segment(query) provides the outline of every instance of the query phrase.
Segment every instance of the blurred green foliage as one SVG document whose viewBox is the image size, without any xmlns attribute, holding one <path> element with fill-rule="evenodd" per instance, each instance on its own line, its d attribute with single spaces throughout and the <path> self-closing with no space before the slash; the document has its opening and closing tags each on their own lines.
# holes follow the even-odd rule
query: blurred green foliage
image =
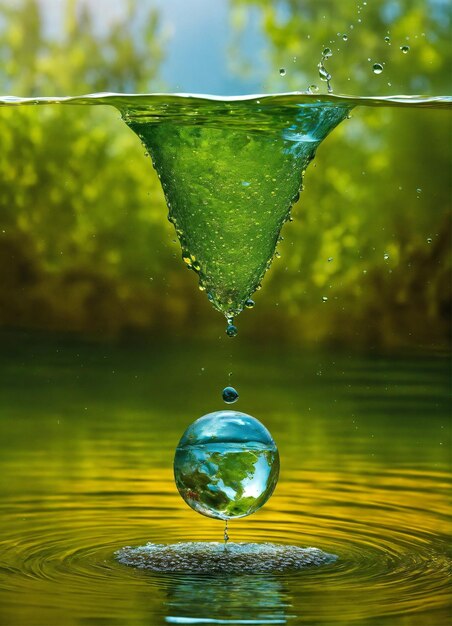
<svg viewBox="0 0 452 626">
<path fill-rule="evenodd" d="M 223 332 L 223 322 L 196 288 L 196 280 L 183 268 L 156 175 L 135 136 L 120 122 L 118 113 L 105 107 L 60 107 L 1 108 L 0 114 L 0 325 L 86 331 L 113 334 L 130 329 L 154 332 Z M 239 322 L 248 335 L 371 345 L 444 345 L 448 343 L 450 304 L 450 171 L 450 114 L 439 111 L 416 111 L 360 108 L 327 139 L 305 177 L 306 190 L 294 212 L 295 222 L 283 230 L 282 259 L 276 260 L 258 295 L 256 308 Z M 447 3 L 431 1 L 367 3 L 359 12 L 348 3 L 247 0 L 231 0 L 231 23 L 235 39 L 246 36 L 246 21 L 259 15 L 268 40 L 273 72 L 269 72 L 267 90 L 289 91 L 316 82 L 315 68 L 325 45 L 334 51 L 327 63 L 335 90 L 360 95 L 408 92 L 445 93 L 449 90 L 451 54 Z M 14 4 L 0 0 L 0 92 L 16 95 L 65 95 L 99 91 L 151 92 L 163 88 L 157 72 L 165 48 L 155 9 L 137 19 L 136 2 L 128 2 L 126 19 L 97 28 L 89 12 L 74 0 L 64 1 L 64 30 L 52 37 L 46 31 L 37 0 L 21 0 Z M 245 73 L 251 67 L 231 53 L 231 61 Z M 383 74 L 375 76 L 370 68 L 374 61 L 385 63 Z M 411 46 L 408 55 L 399 50 L 405 42 Z M 287 67 L 286 76 L 279 76 L 279 67 Z"/>
</svg>

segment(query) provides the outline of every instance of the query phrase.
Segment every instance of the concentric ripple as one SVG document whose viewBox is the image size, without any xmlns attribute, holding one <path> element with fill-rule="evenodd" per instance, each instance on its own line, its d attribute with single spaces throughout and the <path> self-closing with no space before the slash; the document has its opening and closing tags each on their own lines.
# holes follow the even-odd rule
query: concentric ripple
<svg viewBox="0 0 452 626">
<path fill-rule="evenodd" d="M 320 382 L 303 354 L 303 366 L 314 373 L 302 393 L 296 390 L 302 357 L 286 355 L 283 379 L 279 380 L 270 361 L 256 364 L 256 414 L 264 417 L 280 448 L 282 473 L 274 495 L 258 513 L 230 524 L 227 556 L 220 541 L 223 535 L 223 522 L 200 516 L 183 506 L 174 484 L 171 467 L 174 448 L 188 420 L 185 397 L 179 408 L 147 383 L 154 373 L 148 359 L 109 356 L 116 373 L 114 388 L 105 376 L 103 355 L 96 370 L 97 347 L 77 352 L 87 365 L 79 391 L 71 385 L 77 368 L 57 361 L 52 364 L 33 347 L 45 375 L 29 369 L 17 376 L 19 360 L 28 361 L 21 353 L 2 367 L 2 379 L 9 391 L 1 400 L 0 471 L 0 625 L 12 626 L 82 626 L 97 624 L 137 626 L 167 624 L 237 623 L 386 626 L 442 626 L 448 623 L 451 609 L 450 491 L 452 484 L 449 457 L 448 379 L 440 359 L 420 363 L 350 360 L 340 363 L 340 377 L 325 370 Z M 194 354 L 180 355 L 180 373 L 173 354 L 155 364 L 160 379 L 181 386 Z M 266 370 L 273 383 L 267 394 L 262 376 Z M 394 382 L 388 393 L 381 391 L 386 376 Z M 323 389 L 340 389 L 332 402 Z M 288 556 L 302 559 L 286 569 Z M 147 568 L 149 555 L 158 566 Z M 317 546 L 319 551 L 304 550 L 304 546 Z M 50 396 L 45 380 L 53 381 Z M 279 558 L 285 567 L 273 567 Z M 134 394 L 127 393 L 133 381 Z M 142 376 L 141 388 L 135 381 Z"/>
</svg>

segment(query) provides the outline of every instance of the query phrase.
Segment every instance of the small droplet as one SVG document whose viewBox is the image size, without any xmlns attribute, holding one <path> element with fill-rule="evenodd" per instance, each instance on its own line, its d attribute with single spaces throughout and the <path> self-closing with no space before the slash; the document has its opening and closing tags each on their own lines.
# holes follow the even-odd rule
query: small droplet
<svg viewBox="0 0 452 626">
<path fill-rule="evenodd" d="M 250 309 L 254 307 L 255 306 L 255 302 L 251 299 L 247 299 L 245 302 L 245 307 Z"/>
<path fill-rule="evenodd" d="M 279 73 L 281 76 L 285 76 L 286 74 L 286 70 L 285 68 L 281 68 L 279 69 Z"/>
<path fill-rule="evenodd" d="M 328 297 L 327 296 L 323 296 L 322 298 L 322 302 L 324 303 L 328 301 Z"/>
<path fill-rule="evenodd" d="M 280 252 L 276 251 L 275 253 L 275 257 L 279 259 L 280 257 L 281 259 L 281 255 Z"/>
<path fill-rule="evenodd" d="M 420 194 L 422 193 L 422 189 L 421 188 L 417 188 L 416 191 L 419 195 Z"/>
<path fill-rule="evenodd" d="M 376 74 L 381 74 L 383 70 L 383 66 L 379 63 L 375 63 L 374 65 L 373 63 L 373 72 Z"/>
<path fill-rule="evenodd" d="M 407 54 L 409 52 L 410 48 L 408 45 L 404 45 L 400 47 L 400 51 L 401 50 L 403 54 Z"/>
<path fill-rule="evenodd" d="M 432 238 L 430 237 L 427 238 L 427 243 L 430 244 L 432 243 Z"/>
<path fill-rule="evenodd" d="M 386 43 L 390 43 L 390 38 L 391 37 L 387 36 L 385 38 L 384 36 L 384 40 Z"/>
<path fill-rule="evenodd" d="M 343 41 L 347 41 L 348 39 L 348 35 L 344 33 L 342 36 Z"/>
<path fill-rule="evenodd" d="M 308 87 L 308 92 L 311 93 L 315 93 L 319 91 L 319 87 L 317 85 L 313 84 Z"/>
<path fill-rule="evenodd" d="M 231 404 L 237 401 L 239 397 L 239 395 L 235 388 L 234 388 L 230 386 L 224 388 L 222 393 L 222 397 L 225 403 L 230 404 Z"/>
<path fill-rule="evenodd" d="M 332 52 L 330 48 L 326 47 L 323 51 L 322 55 L 325 59 L 331 57 L 333 53 Z"/>
<path fill-rule="evenodd" d="M 237 334 L 238 333 L 237 328 L 234 324 L 230 323 L 229 323 L 226 329 L 226 334 L 230 337 L 235 337 Z"/>
<path fill-rule="evenodd" d="M 389 255 L 388 253 L 384 253 L 384 260 L 388 260 L 389 259 Z"/>
<path fill-rule="evenodd" d="M 328 262 L 332 262 L 333 261 L 333 257 L 328 257 L 327 261 L 328 259 Z"/>
</svg>

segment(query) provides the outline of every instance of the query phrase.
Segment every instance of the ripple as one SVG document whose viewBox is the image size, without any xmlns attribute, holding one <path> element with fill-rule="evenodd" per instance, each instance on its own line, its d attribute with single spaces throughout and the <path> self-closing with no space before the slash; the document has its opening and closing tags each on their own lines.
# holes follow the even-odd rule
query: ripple
<svg viewBox="0 0 452 626">
<path fill-rule="evenodd" d="M 279 545 L 271 543 L 230 543 L 226 544 L 215 542 L 188 542 L 173 544 L 155 544 L 150 542 L 143 546 L 133 547 L 124 547 L 116 553 L 117 559 L 122 564 L 156 572 L 191 572 L 204 573 L 221 572 L 226 574 L 235 573 L 278 572 L 303 569 L 313 566 L 317 566 L 334 562 L 337 557 L 312 547 L 304 548 L 288 545 Z"/>
</svg>

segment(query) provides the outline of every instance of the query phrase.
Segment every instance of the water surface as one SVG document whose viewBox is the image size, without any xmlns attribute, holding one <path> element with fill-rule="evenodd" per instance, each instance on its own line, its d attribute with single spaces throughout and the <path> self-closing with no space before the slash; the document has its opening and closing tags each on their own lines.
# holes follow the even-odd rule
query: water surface
<svg viewBox="0 0 452 626">
<path fill-rule="evenodd" d="M 260 347 L 237 343 L 231 368 L 231 342 L 226 336 L 212 353 L 211 345 L 148 344 L 142 345 L 83 342 L 56 337 L 2 333 L 0 344 L 0 623 L 10 626 L 65 626 L 93 624 L 142 625 L 172 623 L 255 620 L 259 623 L 332 624 L 440 626 L 450 617 L 450 445 L 449 360 L 443 355 L 362 356 L 346 354 L 303 353 L 279 346 Z M 335 563 L 295 573 L 192 575 L 148 572 L 124 566 L 114 558 L 115 551 L 125 546 L 184 541 L 222 541 L 224 523 L 195 514 L 181 500 L 171 475 L 174 449 L 188 424 L 207 412 L 224 408 L 220 390 L 229 382 L 240 384 L 240 400 L 233 407 L 257 417 L 269 428 L 280 450 L 281 476 L 274 495 L 258 513 L 229 524 L 230 541 L 266 542 L 316 547 L 339 557 Z"/>
</svg>

